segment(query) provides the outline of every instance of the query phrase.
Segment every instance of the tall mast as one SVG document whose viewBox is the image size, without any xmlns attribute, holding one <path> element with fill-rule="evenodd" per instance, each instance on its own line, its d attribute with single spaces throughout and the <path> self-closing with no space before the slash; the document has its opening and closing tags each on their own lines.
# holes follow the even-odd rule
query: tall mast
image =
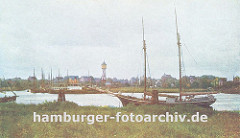
<svg viewBox="0 0 240 138">
<path fill-rule="evenodd" d="M 36 78 L 37 80 L 35 72 L 35 68 L 33 68 L 33 88 L 36 88 L 37 86 L 36 80 L 37 82 Z"/>
<path fill-rule="evenodd" d="M 51 80 L 50 77 L 50 73 L 48 73 L 48 83 L 49 87 L 51 83 L 50 80 Z"/>
<path fill-rule="evenodd" d="M 35 68 L 33 68 L 33 77 L 36 77 L 35 72 Z"/>
<path fill-rule="evenodd" d="M 60 85 L 60 69 L 58 69 L 58 74 L 57 81 L 59 87 Z"/>
<path fill-rule="evenodd" d="M 143 33 L 143 43 L 144 57 L 144 101 L 146 98 L 146 87 L 147 83 L 146 76 L 146 45 L 144 37 L 144 28 L 143 19 L 142 17 L 142 21 Z"/>
<path fill-rule="evenodd" d="M 44 75 L 43 68 L 41 68 L 41 75 L 43 81 L 45 79 Z"/>
<path fill-rule="evenodd" d="M 62 76 L 60 74 L 60 69 L 58 69 L 58 77 Z"/>
<path fill-rule="evenodd" d="M 51 78 L 50 83 L 51 87 L 54 85 L 52 84 L 53 82 L 52 69 L 51 67 L 51 72 L 50 76 Z"/>
<path fill-rule="evenodd" d="M 44 84 L 45 86 L 45 80 L 44 82 L 45 78 L 45 77 L 42 67 L 41 69 L 42 81 L 41 80 L 42 84 L 41 83 L 42 87 L 45 87 Z"/>
<path fill-rule="evenodd" d="M 68 68 L 67 70 L 67 87 L 69 83 L 69 79 Z"/>
<path fill-rule="evenodd" d="M 179 62 L 179 87 L 180 99 L 181 102 L 182 98 L 182 77 L 181 79 L 182 74 L 180 73 L 182 73 L 181 64 L 181 48 L 180 35 L 178 31 L 178 27 L 177 16 L 176 6 L 175 8 L 175 15 L 176 27 L 177 41 L 178 48 Z"/>
</svg>

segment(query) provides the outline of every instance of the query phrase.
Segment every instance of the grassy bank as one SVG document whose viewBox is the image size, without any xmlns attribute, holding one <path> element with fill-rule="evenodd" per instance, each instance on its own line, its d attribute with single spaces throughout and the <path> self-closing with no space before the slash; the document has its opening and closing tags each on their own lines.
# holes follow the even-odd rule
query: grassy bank
<svg viewBox="0 0 240 138">
<path fill-rule="evenodd" d="M 90 107 L 92 106 L 81 107 L 73 103 L 66 102 L 60 103 L 52 102 L 54 103 L 46 103 L 38 105 L 27 105 L 11 103 L 0 104 L 0 137 L 236 137 L 240 136 L 239 129 L 240 120 L 239 119 L 240 115 L 236 112 L 222 112 L 214 111 L 210 108 L 206 108 L 195 106 L 135 106 L 131 105 L 126 107 L 121 108 L 99 107 Z M 117 123 L 114 119 L 104 123 L 95 123 L 91 125 L 87 124 L 87 122 L 79 123 L 69 122 L 71 123 L 33 123 L 33 112 L 37 112 L 39 114 L 63 114 L 63 112 L 67 112 L 69 114 L 89 114 L 96 115 L 98 114 L 115 116 L 116 112 L 122 112 L 122 114 L 128 114 L 132 113 L 137 114 L 165 114 L 166 112 L 183 114 L 190 115 L 194 114 L 197 112 L 208 115 L 208 122 L 204 123 L 203 122 L 199 123 L 187 122 L 162 123 L 158 122 L 148 123 L 140 122 L 142 123 L 121 122 Z"/>
</svg>

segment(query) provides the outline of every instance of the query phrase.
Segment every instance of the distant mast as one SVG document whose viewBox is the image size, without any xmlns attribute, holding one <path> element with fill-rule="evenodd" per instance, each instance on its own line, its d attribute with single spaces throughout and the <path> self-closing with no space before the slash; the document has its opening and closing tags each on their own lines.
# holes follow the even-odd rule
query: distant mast
<svg viewBox="0 0 240 138">
<path fill-rule="evenodd" d="M 177 16 L 176 6 L 175 8 L 175 15 L 176 27 L 177 41 L 178 48 L 179 62 L 179 89 L 180 97 L 180 101 L 182 101 L 182 79 L 181 78 L 182 74 L 180 73 L 182 73 L 181 64 L 181 48 L 180 35 L 178 31 L 178 27 Z"/>
<path fill-rule="evenodd" d="M 35 68 L 33 68 L 33 87 L 36 88 L 37 88 L 37 79 L 35 73 Z"/>
<path fill-rule="evenodd" d="M 41 79 L 42 84 L 41 84 L 44 89 L 45 85 L 45 75 L 43 69 L 41 67 L 41 71 L 42 81 Z"/>
<path fill-rule="evenodd" d="M 66 84 L 68 87 L 69 83 L 69 79 L 68 68 L 67 71 L 67 75 Z"/>
<path fill-rule="evenodd" d="M 146 76 L 146 45 L 144 37 L 144 28 L 143 19 L 142 17 L 142 21 L 143 33 L 143 43 L 144 57 L 144 101 L 146 98 L 146 91 L 147 93 L 146 89 L 147 85 L 146 87 L 147 83 Z"/>
<path fill-rule="evenodd" d="M 50 83 L 50 87 L 53 87 L 53 78 L 52 73 L 52 69 L 51 67 L 51 71 L 50 78 L 51 76 Z"/>
</svg>

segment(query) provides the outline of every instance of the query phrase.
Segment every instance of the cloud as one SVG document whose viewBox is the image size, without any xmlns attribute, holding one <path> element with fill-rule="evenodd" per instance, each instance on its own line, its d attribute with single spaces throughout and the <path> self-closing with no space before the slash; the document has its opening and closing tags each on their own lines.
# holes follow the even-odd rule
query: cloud
<svg viewBox="0 0 240 138">
<path fill-rule="evenodd" d="M 143 73 L 142 40 L 142 29 L 141 18 L 144 17 L 145 35 L 150 67 L 152 76 L 159 79 L 163 73 L 171 74 L 176 77 L 178 76 L 178 66 L 174 10 L 174 1 L 126 1 L 114 1 L 110 0 L 102 1 L 90 0 L 86 1 L 70 0 L 38 0 L 6 1 L 0 0 L 0 9 L 2 9 L 0 16 L 0 75 L 4 75 L 8 77 L 13 77 L 17 76 L 26 77 L 31 74 L 33 68 L 35 67 L 39 75 L 41 66 L 48 73 L 51 67 L 55 70 L 61 69 L 61 72 L 66 72 L 67 68 L 71 74 L 84 75 L 89 71 L 93 75 L 97 77 L 101 77 L 101 70 L 100 65 L 104 60 L 108 63 L 107 75 L 111 77 L 128 78 L 141 75 Z M 231 78 L 232 75 L 239 75 L 240 43 L 240 4 L 233 0 L 191 1 L 193 2 L 186 1 L 177 1 L 177 6 L 179 26 L 179 30 L 181 37 L 184 63 L 186 75 L 196 75 L 211 74 Z M 192 58 L 192 56 L 197 61 L 197 65 Z M 185 47 L 189 49 L 191 56 L 188 52 Z"/>
</svg>

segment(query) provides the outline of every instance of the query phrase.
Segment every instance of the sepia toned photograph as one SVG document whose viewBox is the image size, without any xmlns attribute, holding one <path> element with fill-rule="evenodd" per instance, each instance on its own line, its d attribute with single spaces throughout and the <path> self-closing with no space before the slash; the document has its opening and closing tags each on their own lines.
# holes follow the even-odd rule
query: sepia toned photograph
<svg viewBox="0 0 240 138">
<path fill-rule="evenodd" d="M 0 0 L 0 138 L 113 138 L 162 138 L 169 137 L 173 138 L 218 137 L 230 137 L 235 138 L 240 137 L 240 0 L 103 0 Z"/>
</svg>

